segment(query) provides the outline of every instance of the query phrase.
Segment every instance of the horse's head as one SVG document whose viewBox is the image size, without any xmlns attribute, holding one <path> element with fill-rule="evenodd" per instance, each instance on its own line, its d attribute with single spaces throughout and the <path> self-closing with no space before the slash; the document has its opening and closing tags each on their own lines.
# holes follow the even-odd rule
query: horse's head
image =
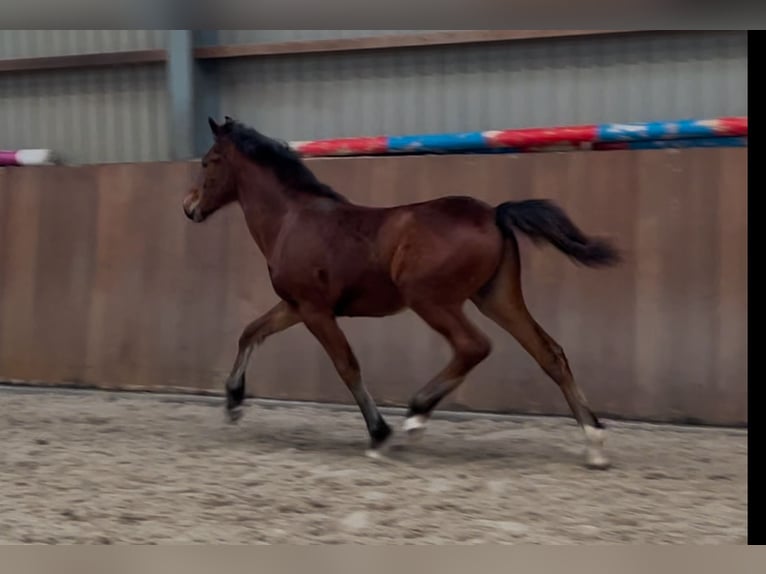
<svg viewBox="0 0 766 574">
<path fill-rule="evenodd" d="M 235 200 L 237 191 L 232 157 L 233 147 L 226 137 L 234 125 L 234 121 L 227 116 L 224 123 L 220 125 L 211 118 L 207 119 L 214 137 L 214 143 L 204 156 L 201 163 L 201 170 L 196 183 L 183 199 L 183 211 L 190 220 L 197 222 L 201 222 L 214 212 Z"/>
</svg>

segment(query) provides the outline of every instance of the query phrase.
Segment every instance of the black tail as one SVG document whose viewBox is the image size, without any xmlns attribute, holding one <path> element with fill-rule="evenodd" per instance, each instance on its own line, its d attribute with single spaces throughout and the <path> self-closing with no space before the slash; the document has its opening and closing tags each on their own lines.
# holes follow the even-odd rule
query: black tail
<svg viewBox="0 0 766 574">
<path fill-rule="evenodd" d="M 504 234 L 512 235 L 512 227 L 518 229 L 536 243 L 546 240 L 575 261 L 591 267 L 601 267 L 614 265 L 620 262 L 621 258 L 617 249 L 604 239 L 588 237 L 575 225 L 564 211 L 550 200 L 533 199 L 516 202 L 504 202 L 496 208 L 497 223 Z"/>
</svg>

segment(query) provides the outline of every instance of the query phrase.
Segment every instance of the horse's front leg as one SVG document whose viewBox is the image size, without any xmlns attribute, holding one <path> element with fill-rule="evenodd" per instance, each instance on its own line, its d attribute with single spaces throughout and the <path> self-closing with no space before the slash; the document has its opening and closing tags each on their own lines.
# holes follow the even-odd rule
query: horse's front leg
<svg viewBox="0 0 766 574">
<path fill-rule="evenodd" d="M 282 301 L 270 310 L 246 326 L 241 335 L 239 341 L 238 352 L 230 374 L 226 381 L 226 412 L 230 422 L 235 422 L 241 418 L 242 412 L 242 406 L 245 396 L 245 374 L 250 357 L 254 348 L 260 345 L 270 336 L 285 330 L 301 321 L 300 317 L 292 306 Z"/>
</svg>

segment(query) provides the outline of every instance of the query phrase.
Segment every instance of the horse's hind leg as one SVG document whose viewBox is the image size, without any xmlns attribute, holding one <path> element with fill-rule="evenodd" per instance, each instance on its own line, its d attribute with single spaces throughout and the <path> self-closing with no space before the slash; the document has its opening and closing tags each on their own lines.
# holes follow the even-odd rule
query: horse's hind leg
<svg viewBox="0 0 766 574">
<path fill-rule="evenodd" d="M 245 373 L 249 359 L 255 346 L 262 344 L 268 337 L 284 330 L 300 322 L 300 318 L 296 311 L 283 300 L 270 310 L 246 326 L 239 339 L 238 352 L 230 374 L 225 384 L 227 401 L 226 406 L 226 411 L 230 421 L 235 423 L 242 415 L 241 405 L 245 397 Z"/>
<path fill-rule="evenodd" d="M 588 467 L 601 469 L 609 467 L 609 463 L 603 452 L 603 445 L 605 437 L 604 427 L 589 407 L 583 393 L 575 381 L 563 350 L 559 344 L 540 327 L 530 314 L 524 302 L 521 289 L 519 257 L 517 244 L 512 239 L 506 242 L 506 257 L 494 279 L 473 299 L 480 311 L 510 333 L 537 362 L 540 366 L 559 386 L 575 418 L 583 429 L 586 437 L 586 462 Z"/>
<path fill-rule="evenodd" d="M 469 372 L 490 354 L 491 344 L 487 336 L 471 323 L 464 313 L 461 305 L 443 306 L 428 302 L 411 304 L 411 308 L 430 326 L 446 338 L 452 347 L 453 357 L 446 367 L 417 392 L 410 401 L 404 428 L 412 436 L 418 436 L 422 431 L 432 412 L 444 398 L 461 384 Z"/>
</svg>

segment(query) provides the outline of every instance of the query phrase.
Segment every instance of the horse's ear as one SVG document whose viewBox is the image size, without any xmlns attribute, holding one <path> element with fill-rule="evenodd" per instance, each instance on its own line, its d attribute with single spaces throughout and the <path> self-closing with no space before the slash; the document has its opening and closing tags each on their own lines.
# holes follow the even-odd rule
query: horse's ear
<svg viewBox="0 0 766 574">
<path fill-rule="evenodd" d="M 226 117 L 225 115 L 225 122 L 226 124 L 230 124 L 234 123 L 234 122 L 233 118 L 227 115 Z"/>
<path fill-rule="evenodd" d="M 211 131 L 212 132 L 214 136 L 218 136 L 220 132 L 220 127 L 212 117 L 208 117 L 208 121 Z"/>
</svg>

